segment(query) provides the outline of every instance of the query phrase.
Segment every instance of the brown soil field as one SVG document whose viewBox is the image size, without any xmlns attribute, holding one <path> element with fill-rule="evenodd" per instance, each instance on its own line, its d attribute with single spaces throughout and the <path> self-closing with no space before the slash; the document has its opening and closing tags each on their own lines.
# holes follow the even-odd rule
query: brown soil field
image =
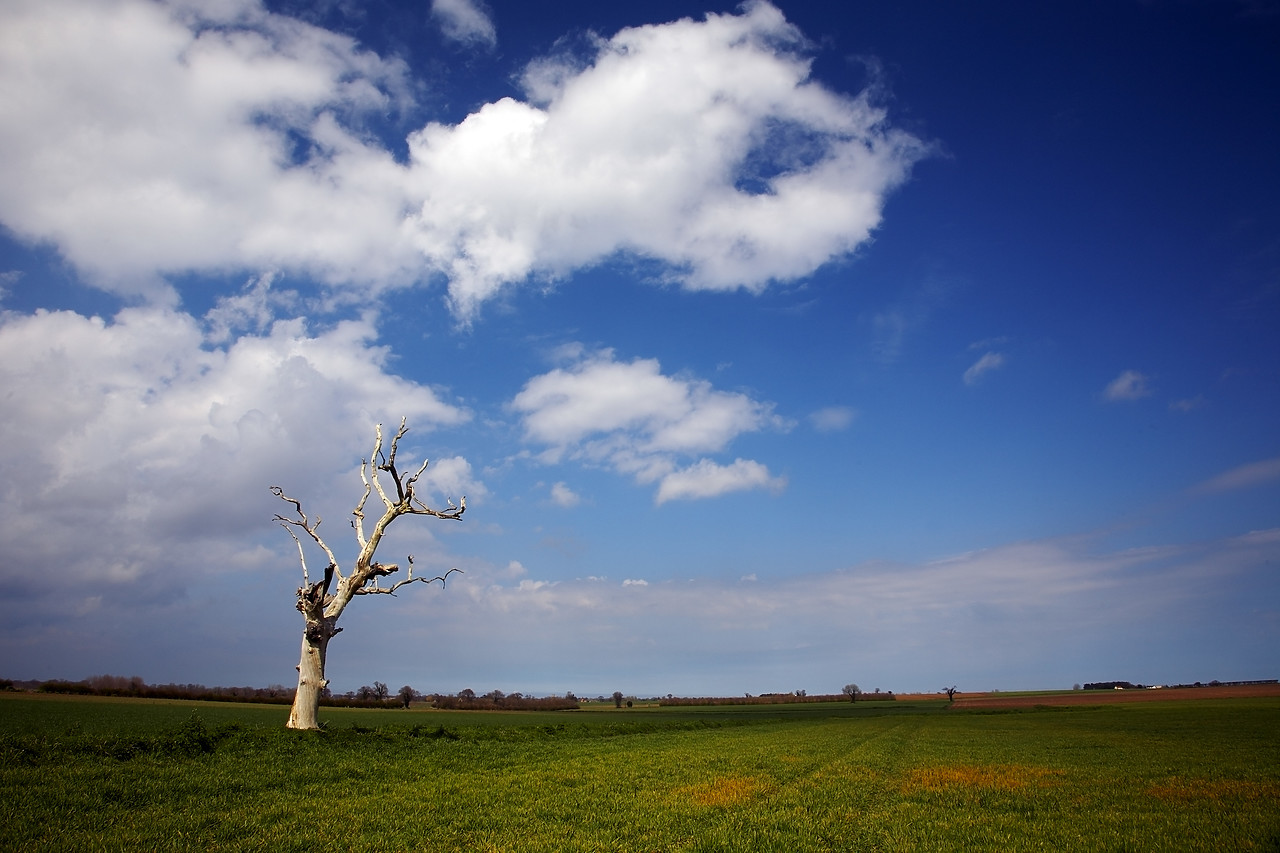
<svg viewBox="0 0 1280 853">
<path fill-rule="evenodd" d="M 1024 707 L 1110 704 L 1124 702 L 1162 701 L 1280 696 L 1280 683 L 1268 684 L 1110 690 L 1077 691 L 1039 695 L 1006 695 L 998 693 L 970 694 L 957 694 L 952 708 L 1007 708 Z"/>
</svg>

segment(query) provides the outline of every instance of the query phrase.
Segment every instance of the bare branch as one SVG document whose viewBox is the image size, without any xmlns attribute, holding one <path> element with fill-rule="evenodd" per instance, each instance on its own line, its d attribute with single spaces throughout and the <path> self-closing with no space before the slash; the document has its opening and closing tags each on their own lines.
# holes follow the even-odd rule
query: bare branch
<svg viewBox="0 0 1280 853">
<path fill-rule="evenodd" d="M 391 474 L 396 487 L 398 500 L 402 504 L 406 502 L 406 495 L 401 476 L 396 468 L 395 461 L 398 450 L 398 442 L 408 431 L 407 418 L 402 418 L 401 424 L 391 443 L 390 453 L 385 463 L 381 468 Z"/>
<path fill-rule="evenodd" d="M 456 505 L 448 498 L 448 510 L 433 510 L 424 503 L 416 494 L 416 486 L 418 481 L 428 468 L 430 460 L 426 459 L 418 470 L 406 481 L 403 496 L 403 502 L 406 507 L 405 511 L 414 514 L 429 515 L 440 518 L 460 520 L 461 515 L 465 510 L 465 495 L 462 499 L 461 506 Z"/>
<path fill-rule="evenodd" d="M 408 432 L 407 422 L 407 418 L 402 417 L 401 423 L 392 441 L 389 457 L 386 464 L 390 468 L 394 468 L 398 445 L 399 440 Z"/>
<path fill-rule="evenodd" d="M 303 576 L 304 586 L 308 586 L 309 582 L 308 571 L 303 547 L 299 538 L 293 532 L 289 524 L 281 521 L 281 525 L 295 542 L 298 550 Z"/>
<path fill-rule="evenodd" d="M 377 424 L 376 429 L 376 439 L 373 451 L 367 464 L 373 485 L 385 506 L 389 509 L 395 505 L 387 496 L 378 477 L 378 470 L 382 467 L 377 464 L 378 459 L 382 454 L 383 439 L 382 424 Z M 362 464 L 361 478 L 365 478 L 365 469 Z"/>
<path fill-rule="evenodd" d="M 341 573 L 337 568 L 338 564 L 334 553 L 319 534 L 318 529 L 323 520 L 318 517 L 312 524 L 303 511 L 299 500 L 286 496 L 280 486 L 271 486 L 270 491 L 276 496 L 293 505 L 298 518 L 294 519 L 278 514 L 274 515 L 275 520 L 280 523 L 293 535 L 291 527 L 299 527 L 307 532 L 311 539 L 324 551 L 329 563 L 329 567 L 326 571 L 326 591 L 332 577 L 336 575 L 341 580 Z M 306 576 L 306 569 L 304 560 L 304 580 Z M 302 549 L 299 541 L 299 549 L 301 554 Z"/>
<path fill-rule="evenodd" d="M 451 499 L 447 499 L 448 507 L 443 510 L 433 510 L 418 500 L 416 506 L 411 507 L 408 511 L 413 514 L 428 515 L 438 518 L 450 520 L 461 520 L 461 517 L 466 510 L 466 499 L 464 495 L 459 505 L 455 505 Z"/>
<path fill-rule="evenodd" d="M 294 505 L 296 514 L 302 520 L 302 526 L 306 527 L 307 523 L 307 518 L 301 507 L 300 501 L 284 494 L 282 488 L 278 486 L 272 486 L 268 488 L 273 494 L 281 499 Z M 275 518 L 282 521 L 289 521 L 276 514 Z M 291 521 L 288 523 L 297 523 Z"/>
<path fill-rule="evenodd" d="M 367 594 L 385 594 L 394 595 L 396 590 L 405 585 L 415 582 L 431 583 L 437 581 L 441 582 L 442 586 L 446 585 L 447 578 L 454 573 L 464 574 L 459 568 L 452 568 L 442 575 L 430 578 L 408 576 L 398 581 L 389 588 L 382 588 L 377 586 L 361 588 L 354 593 L 358 595 Z"/>
<path fill-rule="evenodd" d="M 354 518 L 351 524 L 356 533 L 358 544 L 363 548 L 367 544 L 363 528 L 364 516 L 363 510 L 371 493 L 371 486 L 366 474 L 367 460 L 362 459 L 362 463 L 360 472 L 362 481 L 364 485 L 364 492 L 352 514 Z"/>
</svg>

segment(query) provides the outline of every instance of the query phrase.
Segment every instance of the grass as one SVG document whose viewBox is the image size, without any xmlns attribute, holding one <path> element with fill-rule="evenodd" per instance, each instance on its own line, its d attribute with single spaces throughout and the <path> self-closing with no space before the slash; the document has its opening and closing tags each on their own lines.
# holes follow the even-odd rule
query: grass
<svg viewBox="0 0 1280 853">
<path fill-rule="evenodd" d="M 7 849 L 305 850 L 322 846 L 353 850 L 605 851 L 1070 850 L 1280 850 L 1280 699 L 1209 700 L 993 712 L 946 711 L 942 702 L 616 710 L 522 714 L 324 709 L 325 733 L 286 732 L 280 707 L 4 696 L 0 703 L 0 847 Z"/>
</svg>

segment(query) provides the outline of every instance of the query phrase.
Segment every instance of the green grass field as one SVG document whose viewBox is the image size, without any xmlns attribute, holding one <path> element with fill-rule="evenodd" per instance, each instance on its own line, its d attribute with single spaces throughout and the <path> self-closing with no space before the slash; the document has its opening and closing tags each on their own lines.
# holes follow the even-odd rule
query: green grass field
<svg viewBox="0 0 1280 853">
<path fill-rule="evenodd" d="M 1280 699 L 1209 700 L 993 712 L 948 711 L 941 702 L 496 713 L 322 709 L 325 733 L 284 731 L 285 707 L 8 695 L 0 698 L 0 848 L 21 850 L 156 850 L 803 851 L 866 850 L 1280 850 Z"/>
</svg>

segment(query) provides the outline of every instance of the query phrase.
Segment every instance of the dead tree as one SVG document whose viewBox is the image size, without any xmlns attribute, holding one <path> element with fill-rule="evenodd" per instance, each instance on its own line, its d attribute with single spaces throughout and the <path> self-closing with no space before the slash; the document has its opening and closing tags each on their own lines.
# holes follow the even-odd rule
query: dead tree
<svg viewBox="0 0 1280 853">
<path fill-rule="evenodd" d="M 275 519 L 296 542 L 302 570 L 303 584 L 297 591 L 297 608 L 305 620 L 298 673 L 298 685 L 287 726 L 296 729 L 319 729 L 317 717 L 320 697 L 327 684 L 325 669 L 328 642 L 343 629 L 335 623 L 356 595 L 382 594 L 393 595 L 403 586 L 416 582 L 444 582 L 457 568 L 435 577 L 414 576 L 413 555 L 409 555 L 406 575 L 385 587 L 379 581 L 399 571 L 399 565 L 375 562 L 375 553 L 389 525 L 402 515 L 424 515 L 442 519 L 460 520 L 466 508 L 465 495 L 456 506 L 450 499 L 445 509 L 431 509 L 416 496 L 415 487 L 430 462 L 426 461 L 408 478 L 395 467 L 398 442 L 408 432 L 404 419 L 384 455 L 382 425 L 377 425 L 375 446 L 368 460 L 362 460 L 361 475 L 365 490 L 353 512 L 352 526 L 360 549 L 351 571 L 344 575 L 333 552 L 318 532 L 322 519 L 310 520 L 302 509 L 300 501 L 285 494 L 279 486 L 271 486 L 271 492 L 294 508 L 291 516 L 276 514 Z M 300 530 L 322 550 L 328 562 L 321 580 L 310 581 L 303 542 L 296 530 Z M 369 536 L 365 531 L 365 506 L 372 493 L 376 492 L 384 508 Z M 384 484 L 383 474 L 388 475 L 394 487 L 393 495 Z"/>
</svg>

